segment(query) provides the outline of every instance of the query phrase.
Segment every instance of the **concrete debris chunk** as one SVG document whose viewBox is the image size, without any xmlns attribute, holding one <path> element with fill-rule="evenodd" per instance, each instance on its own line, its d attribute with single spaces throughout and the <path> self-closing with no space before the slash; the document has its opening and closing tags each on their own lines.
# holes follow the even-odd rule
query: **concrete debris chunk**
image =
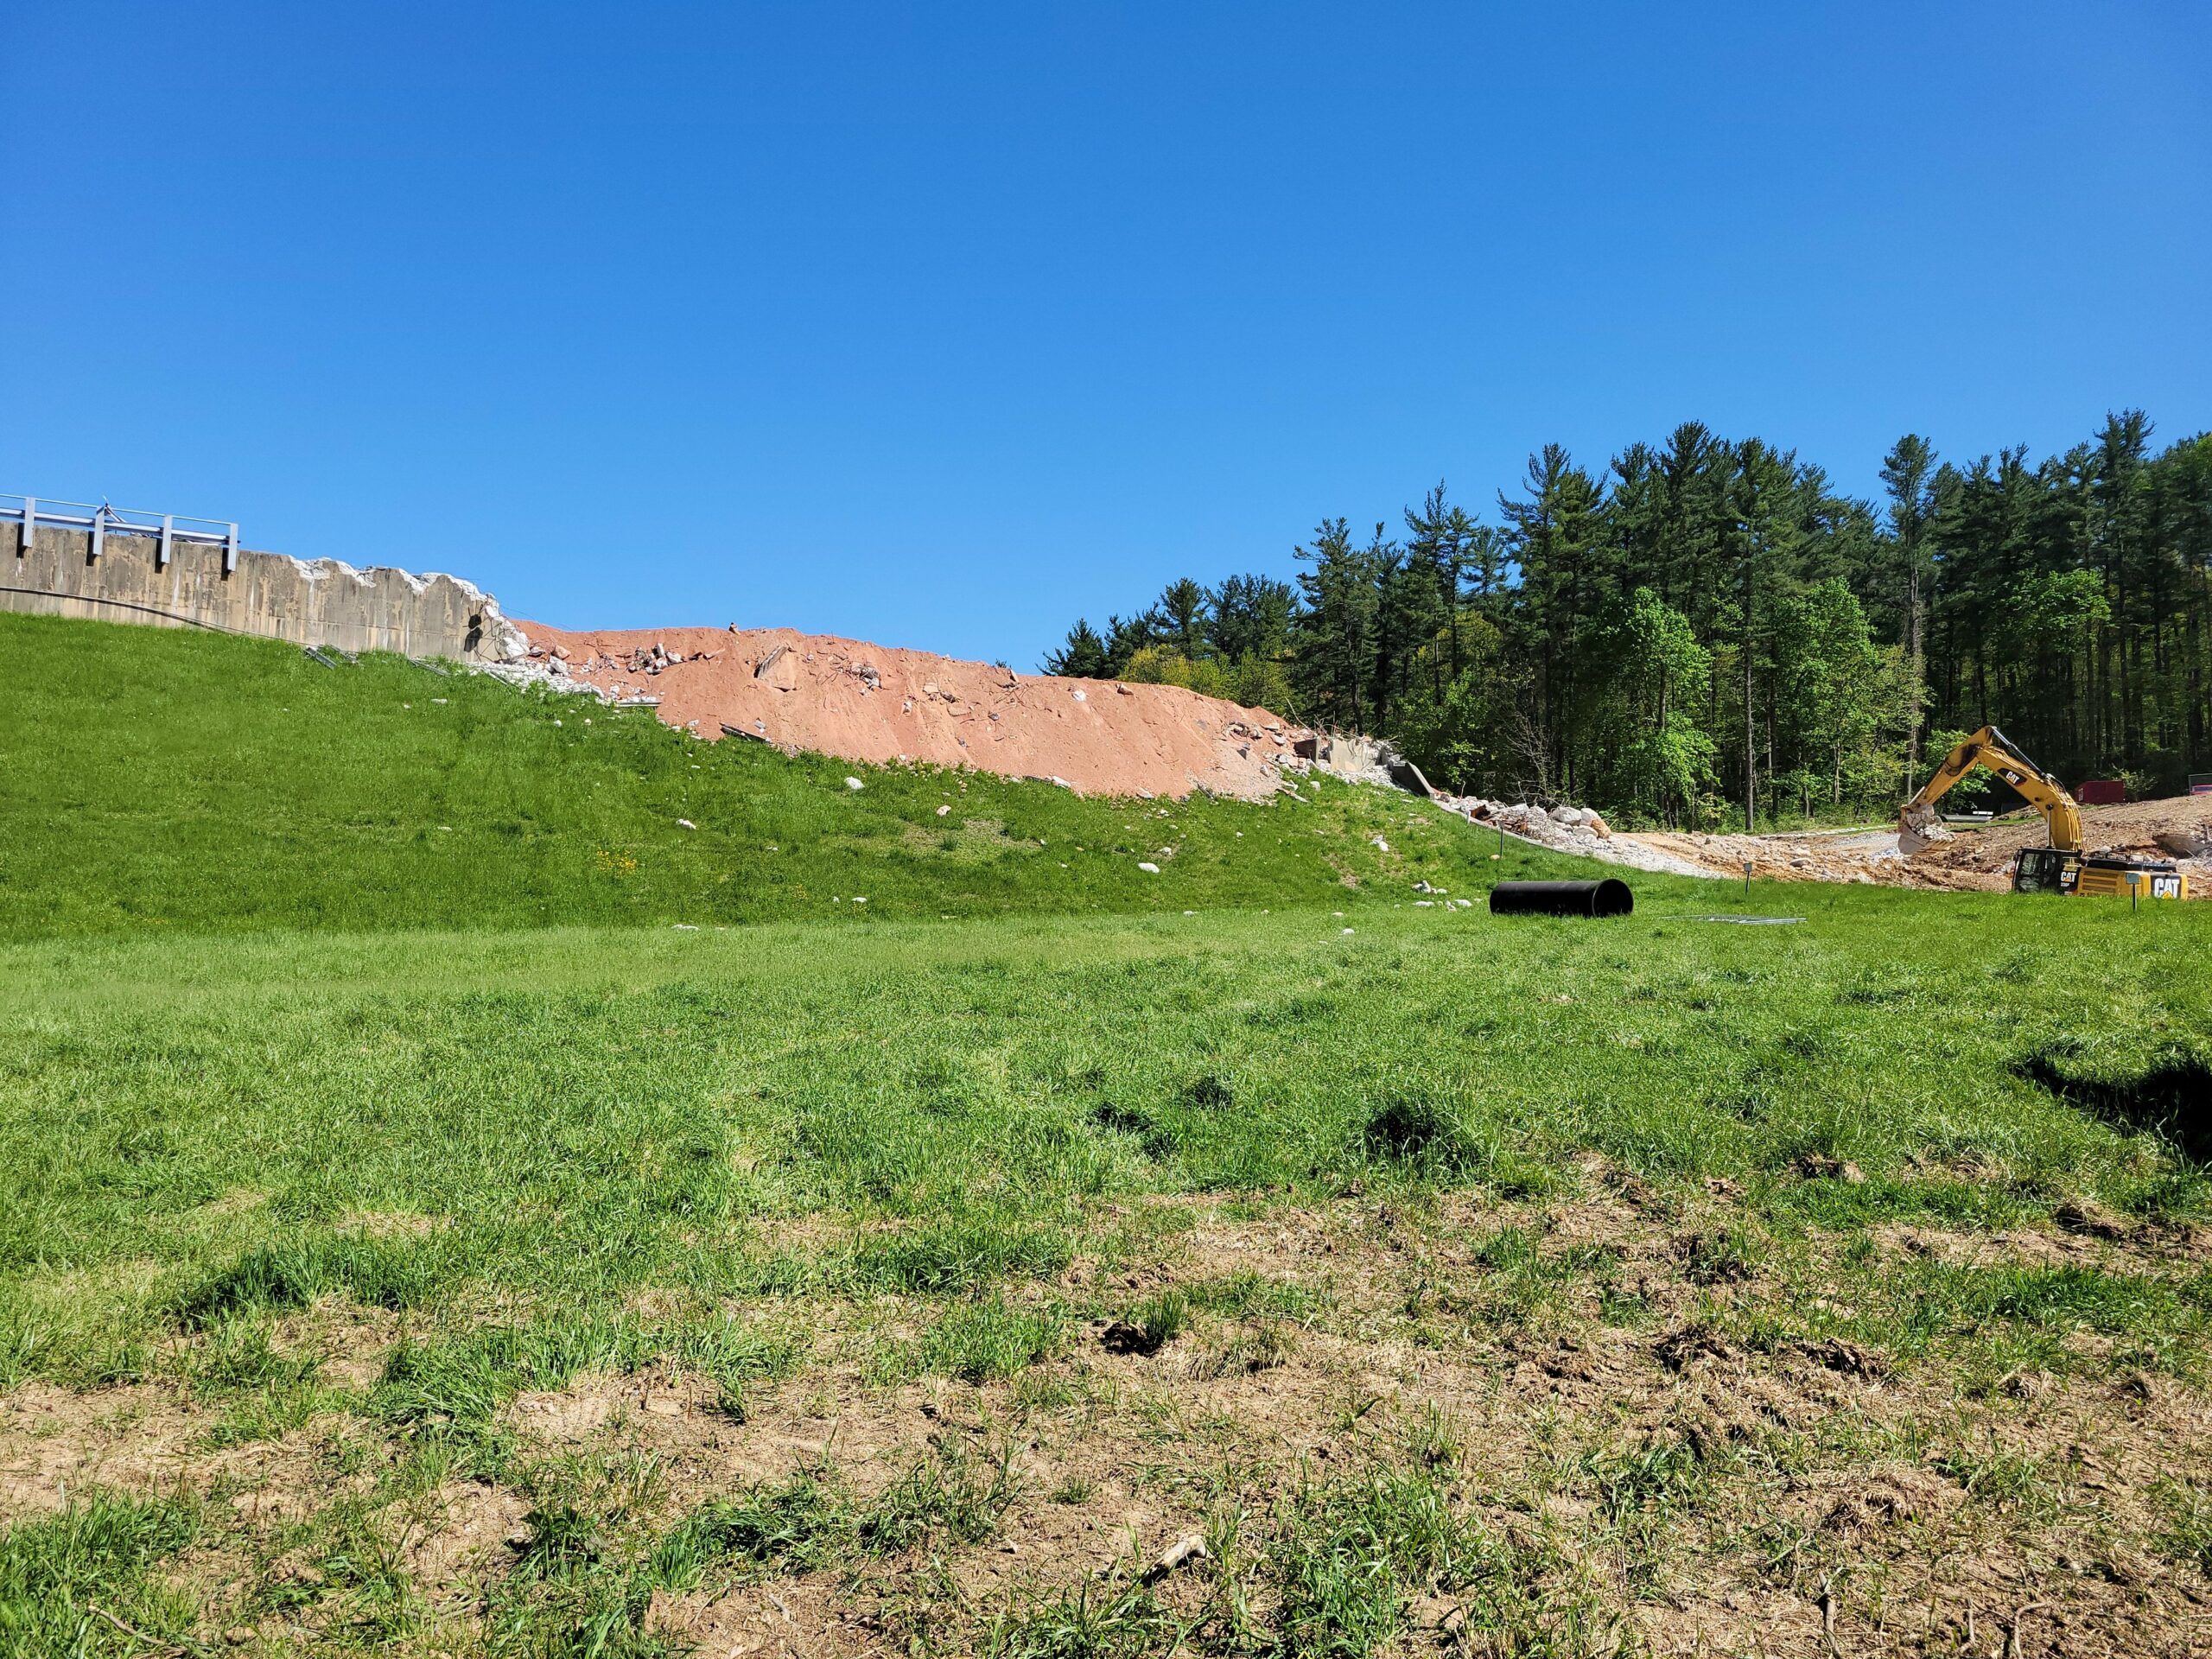
<svg viewBox="0 0 2212 1659">
<path fill-rule="evenodd" d="M 1158 1556 L 1143 1574 L 1145 1583 L 1154 1582 L 1188 1563 L 1210 1560 L 1210 1553 L 1202 1537 L 1193 1534 L 1181 1536 Z"/>
</svg>

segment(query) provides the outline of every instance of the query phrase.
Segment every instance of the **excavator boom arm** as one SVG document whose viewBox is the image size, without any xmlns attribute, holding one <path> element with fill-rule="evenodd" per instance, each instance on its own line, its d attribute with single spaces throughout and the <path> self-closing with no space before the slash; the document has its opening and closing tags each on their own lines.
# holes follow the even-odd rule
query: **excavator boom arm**
<svg viewBox="0 0 2212 1659">
<path fill-rule="evenodd" d="M 2051 848 L 2079 853 L 2082 844 L 2082 824 L 2077 804 L 2057 779 L 2042 771 L 1995 726 L 1985 726 L 1956 746 L 1904 809 L 1904 822 L 1931 822 L 1935 804 L 1976 766 L 1989 770 L 2013 787 L 2042 813 L 2046 822 Z"/>
</svg>

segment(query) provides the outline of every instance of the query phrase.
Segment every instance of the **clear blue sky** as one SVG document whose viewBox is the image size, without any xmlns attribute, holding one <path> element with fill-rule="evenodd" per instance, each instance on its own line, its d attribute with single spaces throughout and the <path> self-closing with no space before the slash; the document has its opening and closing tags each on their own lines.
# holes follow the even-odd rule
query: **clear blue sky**
<svg viewBox="0 0 2212 1659">
<path fill-rule="evenodd" d="M 1865 493 L 1889 442 L 1914 429 L 1959 459 L 2022 441 L 2041 452 L 2086 436 L 2109 407 L 2145 406 L 2166 439 L 2212 425 L 2212 4 L 2171 3 L 1004 7 L 16 4 L 0 5 L 6 117 L 0 124 L 0 488 L 240 519 L 250 545 L 468 575 L 518 613 L 566 625 L 785 624 L 1032 664 L 1077 613 L 1135 608 L 1173 575 L 1293 569 L 1289 550 L 1322 515 L 1389 519 L 1439 478 L 1486 512 L 1535 445 L 1555 439 L 1593 464 L 1686 418 L 1794 447 Z"/>
</svg>

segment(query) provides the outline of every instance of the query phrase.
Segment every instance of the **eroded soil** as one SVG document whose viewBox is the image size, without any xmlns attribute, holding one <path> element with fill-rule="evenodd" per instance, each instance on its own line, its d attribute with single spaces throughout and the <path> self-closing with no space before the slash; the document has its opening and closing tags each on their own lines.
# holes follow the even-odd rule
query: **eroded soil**
<svg viewBox="0 0 2212 1659">
<path fill-rule="evenodd" d="M 862 1655 L 922 1650 L 1264 1652 L 1334 1630 L 1351 1649 L 1689 1653 L 2194 1654 L 2212 1645 L 2212 1586 L 2201 1518 L 2212 1423 L 2195 1358 L 2145 1362 L 2110 1334 L 2069 1327 L 2043 1344 L 1885 1343 L 1860 1300 L 1916 1271 L 2115 1274 L 2202 1289 L 2202 1240 L 2032 1228 L 1986 1236 L 1919 1224 L 1789 1236 L 1750 1224 L 1727 1184 L 1667 1193 L 1590 1159 L 1574 1194 L 1514 1202 L 1411 1191 L 1286 1209 L 1220 1196 L 1100 1206 L 1116 1249 L 976 1299 L 763 1299 L 723 1311 L 808 1332 L 797 1365 L 741 1398 L 665 1356 L 512 1393 L 480 1433 L 390 1421 L 368 1363 L 402 1335 L 388 1320 L 325 1306 L 284 1323 L 277 1344 L 323 1362 L 284 1427 L 240 1435 L 238 1401 L 178 1380 L 77 1392 L 28 1382 L 0 1402 L 0 1522 L 35 1522 L 95 1490 L 177 1497 L 203 1506 L 198 1542 L 166 1570 L 204 1602 L 200 1637 L 245 1646 L 378 1642 L 405 1650 L 467 1651 L 604 1612 L 633 1639 L 719 1654 Z M 1437 1504 L 1483 1565 L 1399 1571 L 1382 1623 L 1345 1634 L 1301 1599 L 1307 1573 L 1364 1559 L 1328 1525 L 1387 1490 Z M 918 1363 L 918 1343 L 950 1313 L 988 1306 L 1050 1324 L 1039 1358 L 1010 1368 Z M 365 1548 L 386 1564 L 372 1585 L 359 1566 Z"/>
</svg>

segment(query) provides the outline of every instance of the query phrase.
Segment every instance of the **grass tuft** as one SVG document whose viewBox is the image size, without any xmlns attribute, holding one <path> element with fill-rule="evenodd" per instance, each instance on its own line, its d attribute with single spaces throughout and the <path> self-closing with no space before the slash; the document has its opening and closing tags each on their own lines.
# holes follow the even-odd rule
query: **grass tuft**
<svg viewBox="0 0 2212 1659">
<path fill-rule="evenodd" d="M 162 1583 L 155 1569 L 196 1541 L 202 1522 L 197 1506 L 181 1499 L 138 1499 L 96 1491 L 76 1500 L 59 1514 L 16 1524 L 0 1535 L 0 1651 L 27 1656 L 118 1650 L 112 1627 L 89 1614 L 94 1605 L 157 1639 L 188 1641 L 197 1617 L 193 1597 Z"/>
<path fill-rule="evenodd" d="M 913 1361 L 920 1370 L 978 1383 L 1013 1376 L 1052 1354 L 1059 1345 L 1066 1325 L 1064 1312 L 1056 1306 L 1033 1308 L 1014 1306 L 995 1293 L 975 1300 L 953 1305 L 926 1331 L 913 1351 Z"/>
</svg>

